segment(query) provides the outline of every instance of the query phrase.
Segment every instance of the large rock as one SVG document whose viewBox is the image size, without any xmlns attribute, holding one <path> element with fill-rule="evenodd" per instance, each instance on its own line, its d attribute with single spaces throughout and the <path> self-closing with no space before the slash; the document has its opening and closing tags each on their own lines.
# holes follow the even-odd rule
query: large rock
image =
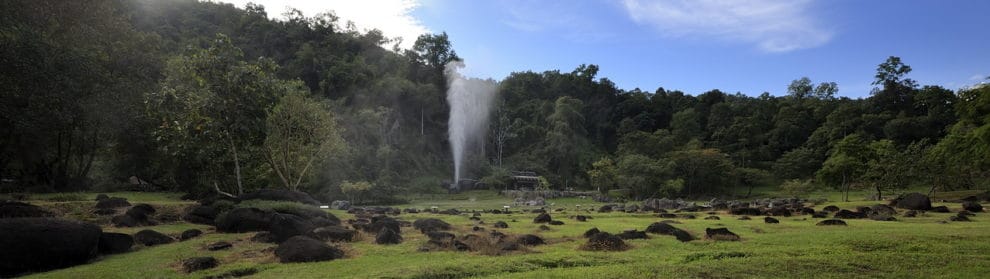
<svg viewBox="0 0 990 279">
<path fill-rule="evenodd" d="M 196 224 L 213 225 L 218 214 L 218 212 L 215 208 L 211 206 L 202 205 L 198 205 L 190 208 L 186 214 L 184 215 L 182 219 L 187 222 Z"/>
<path fill-rule="evenodd" d="M 535 217 L 533 221 L 535 223 L 548 223 L 552 221 L 552 219 L 550 215 L 546 213 L 542 213 Z"/>
<path fill-rule="evenodd" d="M 175 241 L 172 237 L 153 230 L 146 229 L 138 232 L 133 236 L 135 241 L 143 245 L 148 246 L 153 246 L 171 243 Z"/>
<path fill-rule="evenodd" d="M 413 222 L 413 227 L 418 230 L 424 233 L 431 231 L 438 231 L 449 230 L 452 226 L 448 223 L 439 219 L 431 218 L 427 218 L 425 219 L 419 219 Z M 499 227 L 496 223 L 495 227 Z"/>
<path fill-rule="evenodd" d="M 733 215 L 737 215 L 758 216 L 763 214 L 763 213 L 760 209 L 756 208 L 746 207 L 740 207 L 736 208 L 732 208 L 729 213 Z"/>
<path fill-rule="evenodd" d="M 216 227 L 219 232 L 232 233 L 238 233 L 254 231 L 267 231 L 270 227 L 271 219 L 274 213 L 255 208 L 235 208 L 218 217 L 216 221 Z"/>
<path fill-rule="evenodd" d="M 582 247 L 586 250 L 597 251 L 620 251 L 624 250 L 628 247 L 623 240 L 619 237 L 605 232 L 600 232 L 589 237 L 588 242 Z"/>
<path fill-rule="evenodd" d="M 541 245 L 545 244 L 545 241 L 540 237 L 536 235 L 530 234 L 525 234 L 517 237 L 516 240 L 517 243 L 522 245 L 531 246 Z"/>
<path fill-rule="evenodd" d="M 36 272 L 72 266 L 85 263 L 98 254 L 99 248 L 99 241 L 102 234 L 101 229 L 96 225 L 74 221 L 50 218 L 9 218 L 0 220 L 0 277 L 8 278 L 27 272 Z"/>
<path fill-rule="evenodd" d="M 197 271 L 202 270 L 213 268 L 219 265 L 219 261 L 213 257 L 194 257 L 182 261 L 183 270 L 188 273 Z"/>
<path fill-rule="evenodd" d="M 276 242 L 281 242 L 298 235 L 303 235 L 313 230 L 315 226 L 301 217 L 288 214 L 274 214 L 271 218 L 269 229 Z"/>
<path fill-rule="evenodd" d="M 846 226 L 847 224 L 845 221 L 837 219 L 829 219 L 825 220 L 822 220 L 815 225 L 820 226 Z"/>
<path fill-rule="evenodd" d="M 308 235 L 316 239 L 324 241 L 344 242 L 348 242 L 352 241 L 357 231 L 352 230 L 339 226 L 327 226 L 325 227 L 320 227 L 312 230 Z"/>
<path fill-rule="evenodd" d="M 26 203 L 14 201 L 0 201 L 0 219 L 7 218 L 43 217 L 53 217 L 52 213 L 40 207 Z"/>
<path fill-rule="evenodd" d="M 900 196 L 891 202 L 893 204 L 898 208 L 908 209 L 913 210 L 929 210 L 932 208 L 931 203 L 929 197 L 923 194 L 917 193 L 908 193 Z"/>
<path fill-rule="evenodd" d="M 867 218 L 867 214 L 862 212 L 857 212 L 851 211 L 844 209 L 841 210 L 835 213 L 834 218 L 849 219 L 860 219 Z"/>
<path fill-rule="evenodd" d="M 402 241 L 402 236 L 397 232 L 389 228 L 385 227 L 376 235 L 375 243 L 380 244 L 400 244 Z"/>
<path fill-rule="evenodd" d="M 275 250 L 275 254 L 282 263 L 305 262 L 311 262 L 324 261 L 342 258 L 345 254 L 341 250 L 327 245 L 321 241 L 305 236 L 294 236 L 279 245 Z"/>
<path fill-rule="evenodd" d="M 694 240 L 694 237 L 689 233 L 681 229 L 675 227 L 667 223 L 655 222 L 646 228 L 645 232 L 649 233 L 675 236 L 679 241 L 684 242 Z"/>
<path fill-rule="evenodd" d="M 196 229 L 190 229 L 183 231 L 180 235 L 179 240 L 182 241 L 188 240 L 199 236 L 203 234 L 202 230 Z"/>
<path fill-rule="evenodd" d="M 968 202 L 964 202 L 961 204 L 962 208 L 968 211 L 973 212 L 981 212 L 983 211 L 983 207 L 980 203 L 973 201 L 966 201 Z"/>
<path fill-rule="evenodd" d="M 726 228 L 716 228 L 714 229 L 710 228 L 706 228 L 706 238 L 709 239 L 719 241 L 739 241 L 740 237 L 736 234 L 730 231 Z"/>
<path fill-rule="evenodd" d="M 666 198 L 655 199 L 654 198 L 644 200 L 642 205 L 645 207 L 650 207 L 656 209 L 677 209 L 691 206 L 695 205 L 692 203 L 683 201 L 679 199 L 677 200 L 670 200 Z"/>
<path fill-rule="evenodd" d="M 277 189 L 263 189 L 256 191 L 243 194 L 237 197 L 240 200 L 261 200 L 284 201 L 290 201 L 313 205 L 317 205 L 320 203 L 305 192 Z"/>
<path fill-rule="evenodd" d="M 128 234 L 104 232 L 99 237 L 98 249 L 100 254 L 114 254 L 128 252 L 134 244 L 134 238 Z"/>
</svg>

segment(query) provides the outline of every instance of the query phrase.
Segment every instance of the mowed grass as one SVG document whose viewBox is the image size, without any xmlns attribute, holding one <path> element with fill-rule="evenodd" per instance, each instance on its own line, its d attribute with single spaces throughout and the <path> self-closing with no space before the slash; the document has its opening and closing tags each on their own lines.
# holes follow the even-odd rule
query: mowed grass
<svg viewBox="0 0 990 279">
<path fill-rule="evenodd" d="M 167 224 L 150 228 L 174 235 L 187 228 L 198 228 L 207 232 L 202 238 L 160 246 L 139 248 L 130 253 L 103 257 L 90 264 L 28 276 L 36 278 L 200 278 L 253 269 L 253 278 L 985 278 L 990 269 L 990 213 L 977 213 L 972 222 L 943 222 L 955 213 L 928 213 L 916 218 L 899 217 L 897 221 L 846 220 L 847 227 L 824 227 L 815 225 L 819 220 L 808 216 L 778 217 L 780 224 L 765 224 L 760 216 L 746 221 L 719 211 L 720 220 L 704 220 L 707 212 L 698 212 L 696 220 L 679 218 L 674 226 L 687 230 L 699 238 L 703 237 L 705 228 L 725 227 L 743 237 L 740 242 L 716 242 L 703 239 L 682 243 L 670 236 L 652 235 L 650 239 L 626 241 L 632 248 L 621 252 L 593 252 L 578 249 L 586 240 L 580 236 L 592 226 L 614 234 L 629 229 L 643 230 L 651 223 L 664 220 L 648 213 L 595 213 L 587 210 L 602 205 L 586 199 L 570 198 L 548 200 L 552 209 L 562 208 L 564 212 L 551 212 L 552 217 L 567 223 L 542 232 L 532 220 L 537 214 L 519 213 L 520 207 L 512 206 L 513 214 L 482 214 L 483 225 L 470 220 L 470 214 L 453 216 L 428 213 L 398 215 L 399 219 L 411 221 L 421 218 L 438 218 L 453 224 L 455 235 L 469 234 L 475 225 L 490 229 L 493 222 L 506 221 L 510 228 L 498 230 L 510 234 L 538 234 L 550 244 L 499 256 L 490 256 L 472 252 L 417 252 L 428 239 L 413 228 L 403 228 L 403 244 L 386 246 L 373 244 L 374 236 L 361 233 L 357 242 L 336 244 L 346 251 L 346 259 L 314 263 L 280 264 L 272 253 L 275 245 L 250 242 L 251 234 L 217 234 L 210 227 L 181 223 Z M 415 199 L 412 204 L 398 206 L 420 208 L 497 209 L 511 204 L 511 200 L 483 191 Z M 196 256 L 215 256 L 221 261 L 221 267 L 189 274 L 180 271 L 180 260 Z M 875 201 L 829 202 L 816 205 L 816 209 L 831 205 L 852 209 L 860 205 L 873 205 Z M 234 249 L 214 252 L 203 249 L 206 244 L 221 240 L 234 242 Z M 586 223 L 567 218 L 578 214 L 592 216 Z M 935 203 L 957 211 L 961 210 L 958 203 Z M 344 212 L 332 210 L 341 220 L 354 217 Z M 106 229 L 133 233 L 139 229 Z"/>
</svg>

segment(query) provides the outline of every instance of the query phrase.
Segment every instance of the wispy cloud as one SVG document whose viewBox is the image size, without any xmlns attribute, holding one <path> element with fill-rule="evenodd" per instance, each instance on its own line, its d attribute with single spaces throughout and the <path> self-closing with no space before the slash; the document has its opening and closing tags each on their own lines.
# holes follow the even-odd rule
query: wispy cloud
<svg viewBox="0 0 990 279">
<path fill-rule="evenodd" d="M 973 74 L 969 79 L 969 80 L 974 81 L 984 81 L 989 78 L 990 78 L 990 74 Z"/>
<path fill-rule="evenodd" d="M 755 44 L 759 49 L 769 52 L 783 52 L 816 47 L 827 43 L 834 36 L 831 31 L 820 26 L 810 11 L 812 2 L 808 0 L 664 0 L 659 1 L 637 0 L 624 0 L 625 10 L 635 22 L 653 26 L 665 35 L 675 37 L 696 36 Z"/>
<path fill-rule="evenodd" d="M 500 2 L 507 15 L 500 21 L 504 24 L 519 31 L 533 33 L 550 33 L 574 41 L 599 41 L 613 37 L 613 33 L 602 26 L 600 19 L 594 15 L 594 10 L 588 7 L 596 4 L 590 1 L 530 1 L 511 0 Z"/>
<path fill-rule="evenodd" d="M 216 1 L 230 3 L 242 8 L 249 2 L 263 5 L 271 18 L 280 18 L 283 13 L 289 7 L 302 11 L 304 15 L 311 16 L 332 10 L 343 22 L 352 21 L 359 30 L 380 29 L 386 37 L 393 38 L 402 37 L 401 47 L 410 49 L 419 35 L 430 32 L 428 28 L 411 14 L 421 4 L 416 0 L 362 0 L 356 1 L 348 0 L 218 0 Z"/>
</svg>

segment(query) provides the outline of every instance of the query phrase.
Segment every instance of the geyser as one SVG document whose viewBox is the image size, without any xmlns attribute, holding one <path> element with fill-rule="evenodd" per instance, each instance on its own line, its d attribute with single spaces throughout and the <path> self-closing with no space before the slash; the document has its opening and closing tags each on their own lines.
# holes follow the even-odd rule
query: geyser
<svg viewBox="0 0 990 279">
<path fill-rule="evenodd" d="M 483 138 L 487 129 L 487 123 L 496 92 L 497 85 L 494 81 L 463 77 L 459 70 L 465 67 L 462 61 L 453 61 L 444 66 L 448 84 L 447 99 L 450 106 L 450 111 L 448 127 L 448 132 L 454 164 L 454 180 L 451 184 L 451 189 L 458 189 L 461 178 L 461 168 L 468 144 Z"/>
</svg>

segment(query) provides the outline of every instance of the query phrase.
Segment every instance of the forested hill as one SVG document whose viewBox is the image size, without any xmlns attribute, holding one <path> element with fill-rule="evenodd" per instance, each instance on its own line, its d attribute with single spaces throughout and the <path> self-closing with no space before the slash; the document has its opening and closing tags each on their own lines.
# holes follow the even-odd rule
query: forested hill
<svg viewBox="0 0 990 279">
<path fill-rule="evenodd" d="M 128 177 L 137 176 L 160 189 L 194 193 L 233 192 L 270 187 L 306 190 L 324 199 L 347 198 L 361 202 L 391 202 L 398 194 L 441 192 L 440 182 L 453 176 L 447 137 L 448 108 L 443 67 L 449 61 L 460 60 L 446 33 L 422 35 L 409 50 L 389 46 L 398 44 L 378 31 L 359 31 L 330 12 L 311 18 L 290 11 L 283 20 L 269 20 L 264 7 L 235 8 L 231 5 L 187 0 L 43 1 L 15 0 L 0 2 L 0 126 L 0 172 L 3 192 L 105 190 L 128 187 Z M 897 57 L 878 57 L 874 89 L 866 99 L 842 98 L 837 83 L 813 81 L 797 73 L 786 94 L 777 97 L 766 93 L 682 92 L 660 88 L 652 92 L 619 89 L 591 64 L 578 66 L 572 71 L 516 72 L 500 81 L 496 107 L 484 142 L 473 144 L 466 173 L 495 189 L 505 188 L 510 170 L 530 170 L 545 178 L 539 187 L 608 190 L 635 198 L 653 196 L 686 197 L 744 194 L 754 186 L 772 185 L 795 195 L 819 187 L 875 189 L 878 193 L 914 185 L 950 189 L 987 187 L 990 164 L 990 86 L 977 86 L 956 92 L 910 79 L 911 67 Z"/>
</svg>

